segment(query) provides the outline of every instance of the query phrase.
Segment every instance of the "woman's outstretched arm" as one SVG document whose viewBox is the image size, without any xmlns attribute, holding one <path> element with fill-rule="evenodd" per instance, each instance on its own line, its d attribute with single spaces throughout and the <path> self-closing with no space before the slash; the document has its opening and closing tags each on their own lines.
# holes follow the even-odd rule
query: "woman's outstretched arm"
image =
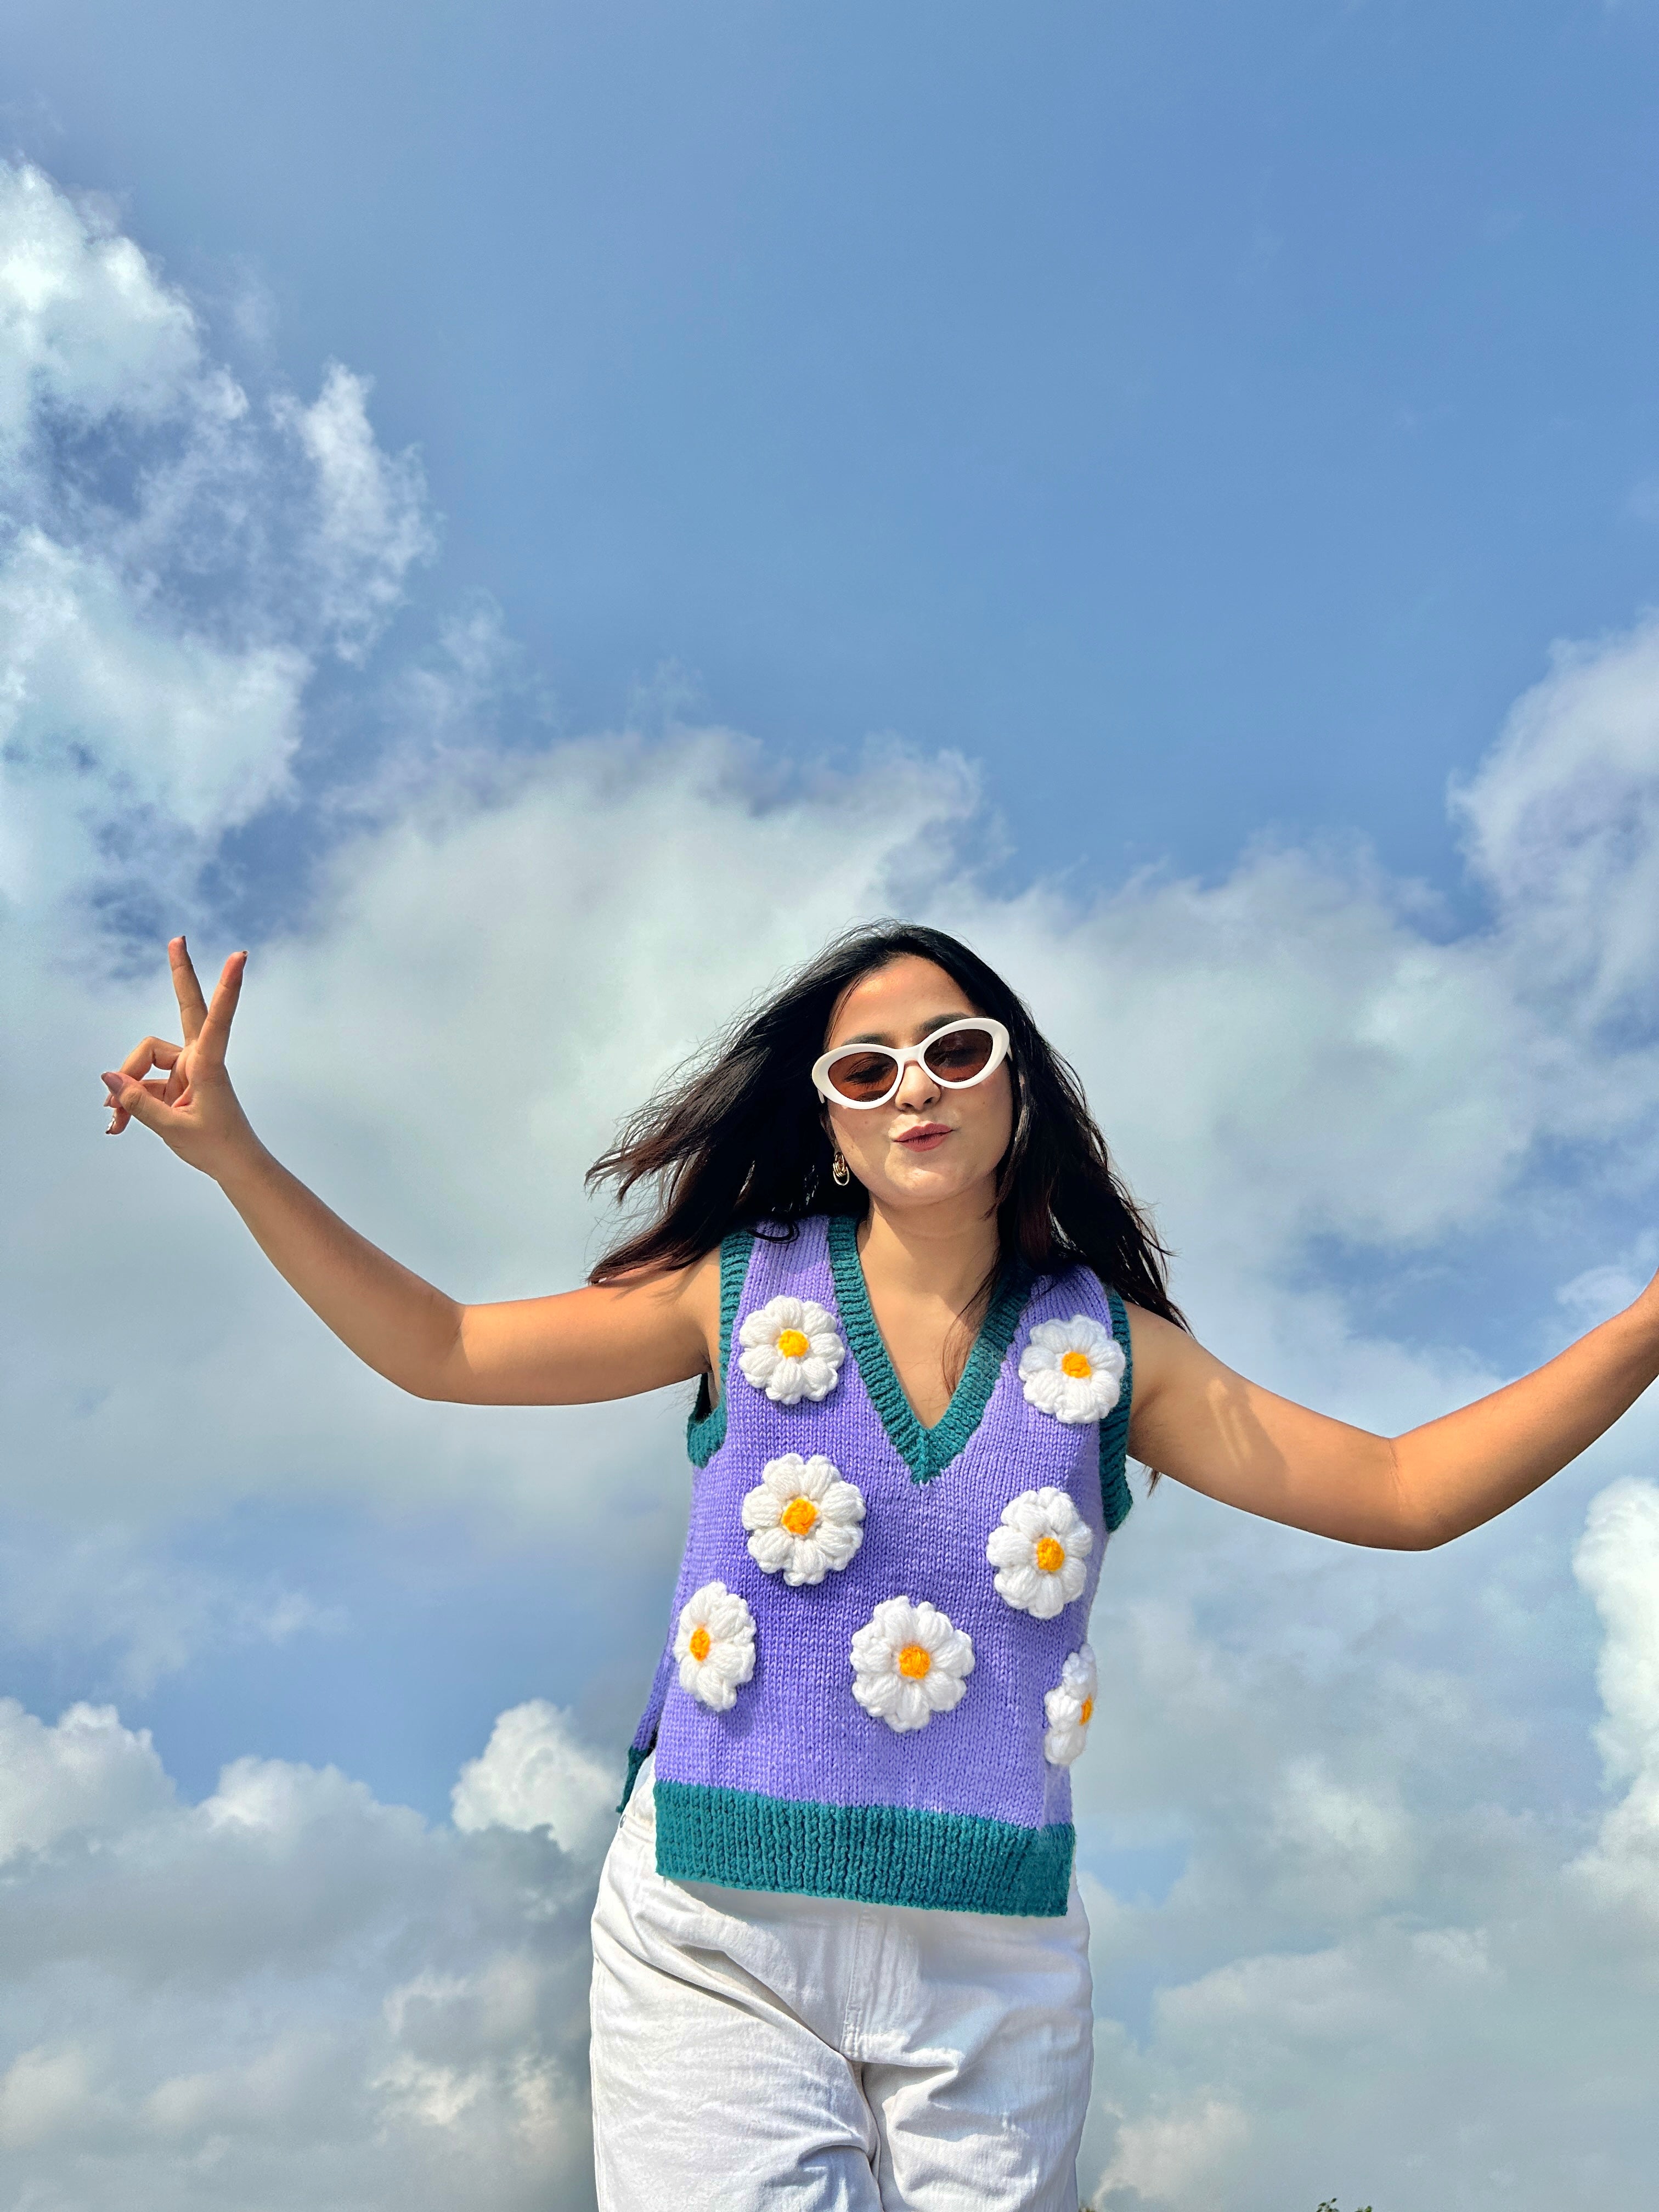
<svg viewBox="0 0 1659 2212">
<path fill-rule="evenodd" d="M 1540 1486 L 1604 1432 L 1659 1375 L 1659 1278 L 1627 1309 L 1586 1334 L 1543 1366 L 1468 1406 L 1392 1438 L 1373 1435 L 1280 1398 L 1232 1372 L 1182 1331 L 1152 1314 L 1132 1310 L 1136 1383 L 1130 1443 L 1133 1455 L 1200 1492 L 1263 1516 L 1352 1543 L 1387 1548 L 1430 1549 L 1489 1521 Z"/>
<path fill-rule="evenodd" d="M 321 1320 L 361 1358 L 400 1388 L 421 1397 L 475 1403 L 576 1403 L 625 1396 L 694 1376 L 708 1370 L 718 1324 L 718 1256 L 687 1270 L 555 1296 L 478 1306 L 464 1306 L 397 1262 L 337 1216 L 264 1148 L 249 1124 L 227 1075 L 224 1060 L 246 956 L 232 956 L 208 1005 L 181 938 L 168 946 L 183 1041 L 146 1038 L 106 1081 L 116 1135 L 133 1119 L 158 1134 L 179 1157 L 216 1180 L 268 1258 Z"/>
</svg>

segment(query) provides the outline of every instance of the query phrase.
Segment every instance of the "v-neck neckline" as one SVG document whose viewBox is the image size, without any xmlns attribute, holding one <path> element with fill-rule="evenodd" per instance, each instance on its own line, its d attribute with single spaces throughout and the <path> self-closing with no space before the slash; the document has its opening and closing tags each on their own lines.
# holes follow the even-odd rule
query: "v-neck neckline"
<svg viewBox="0 0 1659 2212">
<path fill-rule="evenodd" d="M 829 1258 L 849 1348 L 887 1435 L 916 1483 L 928 1482 L 963 1451 L 980 1425 L 1036 1279 L 1020 1262 L 1004 1261 L 978 1334 L 949 1405 L 936 1425 L 923 1425 L 904 1392 L 873 1314 L 857 1244 L 858 1222 L 849 1215 L 834 1215 L 828 1221 Z"/>
</svg>

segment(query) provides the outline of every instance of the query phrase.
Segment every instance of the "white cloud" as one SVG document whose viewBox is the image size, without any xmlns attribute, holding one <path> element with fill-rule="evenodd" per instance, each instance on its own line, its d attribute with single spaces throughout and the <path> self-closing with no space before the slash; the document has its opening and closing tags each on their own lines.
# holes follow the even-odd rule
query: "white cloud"
<svg viewBox="0 0 1659 2212">
<path fill-rule="evenodd" d="M 494 1826 L 526 1833 L 545 1826 L 562 1850 L 583 1849 L 607 1826 L 622 1783 L 619 1768 L 598 1760 L 574 1735 L 569 1716 L 544 1699 L 533 1699 L 503 1712 L 497 1719 L 484 1754 L 464 1766 L 452 1796 L 456 1828 L 471 1833 Z"/>
<path fill-rule="evenodd" d="M 1596 1677 L 1606 1714 L 1595 1733 L 1609 1781 L 1627 1784 L 1624 1797 L 1603 1819 L 1596 1843 L 1580 1861 L 1577 1869 L 1598 1895 L 1644 1911 L 1659 1927 L 1659 1491 L 1651 1483 L 1626 1479 L 1597 1496 L 1574 1558 L 1575 1574 L 1595 1603 L 1605 1632 Z"/>
<path fill-rule="evenodd" d="M 342 658 L 361 663 L 401 599 L 408 569 L 435 550 L 434 533 L 427 513 L 424 477 L 412 453 L 390 457 L 380 448 L 366 411 L 371 382 L 337 362 L 329 365 L 319 398 L 307 408 L 285 398 L 276 405 L 277 420 L 296 438 L 315 471 L 317 514 L 313 538 L 317 564 L 328 581 L 323 611 Z"/>
<path fill-rule="evenodd" d="M 1084 2179 L 1106 2212 L 1272 2211 L 1321 2200 L 1549 2209 L 1586 2200 L 1641 2164 L 1655 2118 L 1650 2071 L 1637 2063 L 1659 1967 L 1652 1786 L 1659 1723 L 1653 1626 L 1659 1595 L 1659 1486 L 1625 1476 L 1592 1500 L 1575 1565 L 1602 1620 L 1601 1743 L 1620 1797 L 1598 1821 L 1593 1805 L 1564 1805 L 1542 1778 L 1559 1771 L 1549 1721 L 1512 1682 L 1512 1661 L 1557 1632 L 1536 1613 L 1510 1624 L 1486 1614 L 1446 1696 L 1427 1670 L 1383 1662 L 1361 1582 L 1347 1648 L 1318 1656 L 1323 1605 L 1300 1607 L 1292 1633 L 1275 1639 L 1251 1622 L 1241 1646 L 1207 1607 L 1136 1624 L 1112 1610 L 1099 1629 L 1105 1738 L 1079 1768 L 1084 1864 L 1112 1865 L 1103 1837 L 1133 1837 L 1144 1805 L 1181 1809 L 1181 1863 L 1166 1895 L 1132 1903 L 1085 1877 L 1103 2020 Z M 1401 1600 L 1435 1611 L 1437 1594 L 1402 1559 L 1394 1579 Z M 1182 1549 L 1184 1512 L 1140 1533 L 1158 1548 Z M 1262 1605 L 1285 1610 L 1283 1585 L 1268 1585 Z M 1136 1580 L 1164 1581 L 1154 1558 Z M 1232 2132 L 1210 2115 L 1247 2118 Z M 1340 1599 L 1340 1569 L 1322 1596 Z"/>
<path fill-rule="evenodd" d="M 1200 2203 L 1212 2191 L 1249 2137 L 1248 2116 L 1236 2106 L 1205 2097 L 1183 2110 L 1152 2112 L 1122 2124 L 1112 2160 L 1100 2179 L 1099 2189 L 1114 2196 L 1130 2189 L 1142 2200 L 1158 2203 Z"/>
<path fill-rule="evenodd" d="M 1578 1026 L 1632 1012 L 1645 1035 L 1653 1027 L 1638 1004 L 1650 994 L 1659 950 L 1659 618 L 1650 615 L 1623 635 L 1556 648 L 1551 673 L 1516 705 L 1496 745 L 1455 799 L 1474 866 L 1501 904 L 1516 953 L 1535 988 L 1555 994 L 1562 1018 Z"/>
<path fill-rule="evenodd" d="M 74 205 L 37 167 L 0 164 L 0 456 L 28 440 L 41 413 L 66 416 L 82 427 L 118 413 L 152 419 L 174 408 L 202 368 L 198 320 L 183 295 L 162 284 L 137 245 L 118 232 L 94 203 Z"/>
<path fill-rule="evenodd" d="M 133 1734 L 121 1726 L 113 1708 L 74 1705 L 49 1729 L 11 1698 L 0 1699 L 0 1864 L 25 1852 L 45 1850 L 67 1836 L 88 1837 L 127 1826 L 137 1818 L 163 1809 L 171 1803 L 171 1794 L 147 1730 Z"/>
<path fill-rule="evenodd" d="M 37 168 L 0 162 L 0 895 L 61 928 L 80 916 L 52 907 L 66 892 L 164 884 L 186 908 L 218 839 L 289 792 L 307 689 L 323 645 L 359 659 L 400 602 L 406 573 L 433 545 L 418 462 L 381 452 L 367 418 L 367 381 L 335 363 L 309 407 L 278 391 L 264 422 L 227 371 L 208 362 L 194 311 L 92 204 L 73 204 Z"/>
<path fill-rule="evenodd" d="M 10 1630 L 57 1652 L 77 1610 L 127 1652 L 134 1681 L 307 1613 L 302 1588 L 180 1580 L 143 1552 L 243 1498 L 421 1512 L 454 1501 L 500 1536 L 533 1524 L 562 1540 L 544 1614 L 558 1696 L 514 1706 L 454 1786 L 455 1829 L 431 1829 L 342 1774 L 245 1758 L 199 1807 L 178 1802 L 152 1746 L 104 1709 L 76 1707 L 54 1727 L 0 1706 L 0 1844 L 20 1875 L 0 1890 L 0 2142 L 36 2201 L 99 2207 L 581 2202 L 582 1873 L 555 1845 L 589 1849 L 613 1784 L 567 1717 L 592 1680 L 644 1662 L 685 1508 L 671 1405 L 490 1414 L 410 1404 L 351 1366 L 264 1269 L 213 1193 L 142 1139 L 100 1139 L 95 1070 L 167 1015 L 162 975 L 111 980 L 100 918 L 137 884 L 192 912 L 224 835 L 305 790 L 337 838 L 309 902 L 256 945 L 233 1062 L 261 1132 L 368 1232 L 464 1295 L 510 1295 L 573 1280 L 594 1235 L 578 1176 L 622 1112 L 744 1000 L 851 916 L 898 906 L 960 927 L 1029 991 L 1182 1255 L 1178 1287 L 1227 1357 L 1331 1410 L 1399 1426 L 1498 1379 L 1448 1330 L 1379 1321 L 1326 1242 L 1514 1296 L 1467 1257 L 1505 1221 L 1602 1207 L 1615 1266 L 1536 1266 L 1539 1331 L 1616 1300 L 1646 1257 L 1628 1231 L 1659 1074 L 1633 1004 L 1655 972 L 1651 892 L 1659 860 L 1659 650 L 1650 626 L 1559 659 L 1458 801 L 1488 919 L 1462 932 L 1358 852 L 1257 850 L 1212 885 L 1146 877 L 1103 896 L 988 890 L 974 859 L 989 836 L 969 767 L 887 749 L 838 775 L 795 774 L 721 728 L 620 732 L 506 758 L 488 739 L 503 651 L 487 619 L 459 627 L 455 654 L 392 681 L 426 716 L 422 742 L 351 782 L 306 787 L 306 701 L 325 652 L 363 654 L 429 542 L 415 465 L 374 447 L 361 379 L 331 369 L 315 404 L 239 408 L 189 312 L 125 243 L 29 173 L 5 172 L 25 274 L 7 294 L 27 371 L 9 389 L 18 527 L 0 550 L 0 705 L 10 717 L 9 994 L 28 1072 L 0 1101 L 8 1157 L 27 1162 L 8 1222 L 9 1439 L 40 1546 L 61 1527 L 66 1564 Z M 1650 2006 L 1659 1697 L 1651 1637 L 1656 1416 L 1640 1408 L 1582 1470 L 1490 1532 L 1427 1559 L 1351 1555 L 1228 1516 L 1170 1486 L 1116 1545 L 1097 1623 L 1103 1708 L 1078 1784 L 1104 2019 L 1089 2166 L 1121 2210 L 1273 2212 L 1323 2196 L 1540 2212 L 1640 2190 L 1650 2160 L 1652 2088 L 1631 2063 Z M 137 507 L 93 509 L 29 433 L 52 410 L 148 445 Z M 1592 1626 L 1565 1562 L 1588 1483 L 1603 1484 L 1577 1564 L 1604 1625 L 1602 1743 L 1620 1797 L 1603 1807 L 1587 1763 Z M 620 1525 L 638 1585 L 595 1632 L 582 1611 L 594 1548 Z"/>
<path fill-rule="evenodd" d="M 82 1668 L 96 1654 L 112 1686 L 124 1694 L 146 1695 L 204 1654 L 256 1645 L 283 1646 L 298 1636 L 336 1636 L 347 1624 L 338 1605 L 325 1605 L 273 1571 L 246 1575 L 155 1552 L 128 1528 L 111 1523 L 71 1536 L 60 1523 L 36 1517 L 0 1534 L 0 1635 L 12 1650 L 73 1657 Z"/>
<path fill-rule="evenodd" d="M 179 1802 L 145 1735 L 124 1730 L 112 1711 L 74 1708 L 51 1728 L 9 1703 L 0 1707 L 0 1849 L 10 1856 L 0 1917 L 7 1972 L 0 1999 L 0 2136 L 9 2196 L 21 2204 L 74 2203 L 78 2210 L 333 2203 L 444 2210 L 462 2200 L 520 2209 L 590 2201 L 580 2021 L 595 1838 L 573 1859 L 542 1836 L 436 1831 L 337 1774 L 275 1761 L 234 1761 L 202 1805 Z"/>
<path fill-rule="evenodd" d="M 3 816 L 0 833 L 0 894 L 37 910 L 84 881 L 103 852 L 117 858 L 149 829 L 148 851 L 167 850 L 192 873 L 218 835 L 243 823 L 284 790 L 300 736 L 300 700 L 309 670 L 304 656 L 292 647 L 262 646 L 231 652 L 150 619 L 127 583 L 94 555 L 57 544 L 37 529 L 25 528 L 0 560 L 0 759 L 3 759 Z"/>
<path fill-rule="evenodd" d="M 96 2102 L 91 2089 L 85 2052 L 73 2045 L 53 2051 L 37 2049 L 21 2052 L 0 2078 L 0 2148 L 15 2151 L 34 2149 L 58 2140 L 84 2139 L 90 2122 L 95 2124 Z"/>
</svg>

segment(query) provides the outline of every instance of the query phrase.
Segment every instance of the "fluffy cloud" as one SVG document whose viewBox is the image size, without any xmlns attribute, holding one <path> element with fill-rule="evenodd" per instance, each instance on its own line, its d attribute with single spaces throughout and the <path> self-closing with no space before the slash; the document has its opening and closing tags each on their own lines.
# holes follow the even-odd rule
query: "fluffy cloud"
<svg viewBox="0 0 1659 2212">
<path fill-rule="evenodd" d="M 1462 1281 L 1472 1305 L 1517 1293 L 1481 1242 L 1529 1224 L 1538 1278 L 1503 1359 L 1516 1367 L 1635 1285 L 1659 1067 L 1642 1019 L 1659 847 L 1659 655 L 1648 627 L 1558 659 L 1457 801 L 1486 917 L 1463 930 L 1358 852 L 1253 851 L 1221 882 L 992 890 L 975 862 L 989 836 L 969 766 L 878 748 L 840 773 L 792 772 L 740 733 L 682 726 L 505 748 L 491 721 L 520 674 L 481 614 L 384 680 L 358 674 L 433 535 L 415 463 L 379 447 L 361 377 L 331 368 L 315 401 L 243 392 L 211 360 L 201 323 L 129 241 L 27 169 L 0 176 L 0 312 L 15 338 L 0 404 L 10 526 L 0 541 L 7 983 L 28 1068 L 0 1104 L 16 1189 L 3 1303 L 15 1502 L 8 1632 L 139 1687 L 331 1617 L 252 1541 L 209 1576 L 168 1551 L 241 1498 L 328 1513 L 464 1514 L 502 1547 L 544 1545 L 536 1696 L 505 1711 L 434 1827 L 338 1772 L 240 1759 L 200 1805 L 181 1802 L 147 1739 L 90 1704 L 52 1726 L 1 1706 L 0 2147 L 42 2204 L 581 2203 L 581 1917 L 612 1778 L 569 1717 L 650 1665 L 685 1509 L 675 1403 L 489 1413 L 405 1403 L 332 1347 L 247 1248 L 216 1195 L 137 1133 L 102 1144 L 94 1072 L 167 1014 L 158 958 L 135 976 L 133 925 L 199 919 L 204 945 L 250 830 L 306 885 L 256 937 L 234 1066 L 262 1133 L 369 1234 L 462 1294 L 512 1295 L 574 1279 L 600 1233 L 579 1180 L 620 1113 L 769 979 L 853 916 L 902 908 L 962 929 L 1027 989 L 1181 1253 L 1180 1291 L 1217 1348 L 1267 1381 L 1355 1418 L 1401 1426 L 1498 1379 L 1459 1329 L 1378 1312 L 1368 1280 Z M 1577 1473 L 1495 1528 L 1429 1559 L 1352 1555 L 1226 1515 L 1169 1486 L 1116 1544 L 1097 1622 L 1103 1711 L 1078 1782 L 1103 2011 L 1089 2172 L 1115 2210 L 1277 2212 L 1323 2197 L 1551 2211 L 1645 2179 L 1652 2093 L 1637 2068 L 1654 1966 L 1656 1423 L 1644 1407 Z M 419 738 L 388 756 L 307 755 L 309 702 L 331 681 L 333 726 L 414 711 Z M 1559 1292 L 1546 1254 L 1565 1214 L 1606 1225 L 1605 1258 L 1575 1249 Z M 1601 1745 L 1618 1802 L 1597 1796 L 1592 1607 L 1601 1621 Z M 1571 1578 L 1567 1560 L 1590 1485 L 1600 1486 Z"/>
<path fill-rule="evenodd" d="M 340 2204 L 417 2208 L 481 2200 L 514 2210 L 589 2198 L 581 2027 L 586 1973 L 585 1919 L 593 1858 L 568 1856 L 544 1834 L 435 1830 L 331 1771 L 242 1759 L 196 1807 L 179 1802 L 149 1742 L 107 1711 L 76 1707 L 49 1728 L 9 1702 L 0 1706 L 0 1935 L 9 1965 L 0 2002 L 0 2150 L 15 2202 L 103 2209 Z"/>
<path fill-rule="evenodd" d="M 1577 1869 L 1598 1897 L 1644 1911 L 1659 1931 L 1659 1492 L 1650 1483 L 1626 1480 L 1597 1496 L 1574 1559 L 1575 1572 L 1597 1607 L 1606 1633 L 1596 1674 L 1606 1715 L 1595 1731 L 1609 1782 L 1626 1784 L 1626 1795 L 1603 1819 L 1595 1844 L 1579 1860 Z"/>
<path fill-rule="evenodd" d="M 1603 1749 L 1625 1790 L 1587 1850 L 1574 1841 L 1585 1820 L 1543 1820 L 1493 1802 L 1489 1720 L 1443 1698 L 1428 1741 L 1422 1716 L 1395 1714 L 1405 1686 L 1350 1653 L 1325 1691 L 1354 1739 L 1346 1754 L 1327 1711 L 1321 1759 L 1295 1749 L 1317 1698 L 1289 1663 L 1252 1656 L 1225 1669 L 1201 1636 L 1181 1662 L 1172 1621 L 1103 1636 L 1103 1729 L 1083 1767 L 1085 1820 L 1109 1830 L 1121 1779 L 1154 1743 L 1185 1784 L 1186 1865 L 1158 1902 L 1085 1871 L 1103 2010 L 1085 2179 L 1109 2212 L 1197 2212 L 1217 2201 L 1251 2212 L 1322 2199 L 1437 2204 L 1449 2174 L 1468 2206 L 1554 2208 L 1639 2166 L 1650 2136 L 1651 2084 L 1639 2060 L 1659 1957 L 1659 1926 L 1628 1841 L 1652 1785 L 1654 1599 L 1659 1596 L 1659 1488 L 1623 1479 L 1593 1501 L 1577 1564 L 1602 1618 Z M 73 1708 L 50 1727 L 9 1701 L 0 1710 L 0 1928 L 9 1972 L 0 2005 L 0 2140 L 11 2179 L 88 2207 L 336 2203 L 439 2206 L 469 2188 L 507 2206 L 588 2202 L 580 2071 L 585 1915 L 616 1775 L 541 1701 L 507 1712 L 454 1785 L 455 1827 L 433 1828 L 334 1771 L 252 1758 L 233 1761 L 201 1804 L 180 1802 L 149 1741 L 107 1709 Z M 1219 1736 L 1246 1739 L 1231 1769 L 1191 1786 Z M 1171 1698 L 1171 1667 L 1184 1664 L 1192 1696 Z"/>
<path fill-rule="evenodd" d="M 1567 1803 L 1541 1780 L 1556 1771 L 1550 1718 L 1502 1694 L 1476 1649 L 1460 1680 L 1400 1666 L 1375 1633 L 1362 1632 L 1320 1665 L 1257 1636 L 1231 1651 L 1201 1612 L 1134 1597 L 1097 1638 L 1103 1680 L 1115 1685 L 1099 1768 L 1080 1765 L 1086 1875 L 1102 2016 L 1085 2180 L 1107 2212 L 1193 2211 L 1218 2202 L 1250 2212 L 1321 2202 L 1546 2207 L 1583 2202 L 1640 2164 L 1654 2120 L 1651 2075 L 1639 2063 L 1659 1960 L 1653 1889 L 1654 1620 L 1659 1603 L 1659 1487 L 1624 1476 L 1593 1498 L 1574 1565 L 1601 1619 L 1600 1740 L 1618 1802 Z M 1153 1808 L 1180 1843 L 1157 1894 L 1135 1878 L 1135 1855 L 1101 1850 L 1103 1836 L 1131 1839 Z M 1468 1696 L 1482 1675 L 1492 1698 Z"/>
<path fill-rule="evenodd" d="M 1651 1037 L 1652 1020 L 1632 1000 L 1650 999 L 1659 938 L 1659 621 L 1650 615 L 1626 634 L 1588 645 L 1557 647 L 1550 675 L 1516 704 L 1492 750 L 1455 801 L 1467 831 L 1471 863 L 1502 905 L 1510 934 L 1535 980 L 1558 997 L 1562 1015 L 1581 1027 L 1634 1012 L 1638 1033 Z"/>
<path fill-rule="evenodd" d="M 483 1755 L 465 1765 L 451 1796 L 454 1825 L 469 1834 L 495 1826 L 526 1833 L 545 1827 L 562 1849 L 576 1850 L 592 1844 L 608 1826 L 621 1782 L 620 1769 L 599 1759 L 575 1738 L 568 1716 L 544 1699 L 532 1699 L 498 1717 Z"/>
<path fill-rule="evenodd" d="M 381 453 L 366 419 L 366 382 L 336 363 L 309 406 L 280 389 L 256 405 L 227 370 L 207 361 L 195 312 L 93 204 L 73 204 L 35 167 L 0 163 L 0 761 L 3 763 L 0 896 L 64 929 L 78 918 L 64 893 L 97 897 L 153 882 L 161 854 L 174 896 L 186 903 L 220 837 L 289 793 L 305 696 L 321 651 L 360 660 L 400 601 L 407 573 L 434 544 L 417 460 Z"/>
<path fill-rule="evenodd" d="M 6 757 L 6 808 L 0 853 L 0 892 L 21 907 L 49 907 L 52 896 L 83 881 L 99 844 L 115 860 L 120 847 L 179 839 L 186 853 L 247 819 L 283 790 L 300 738 L 299 706 L 307 665 L 295 647 L 271 645 L 228 652 L 205 639 L 147 622 L 123 580 L 99 556 L 24 528 L 0 566 L 0 743 Z"/>
<path fill-rule="evenodd" d="M 202 371 L 198 321 L 184 296 L 161 285 L 141 251 L 94 203 L 72 204 L 37 168 L 0 165 L 0 453 L 25 445 L 53 417 L 66 416 L 78 426 L 94 425 L 115 411 L 149 419 L 169 413 Z"/>
<path fill-rule="evenodd" d="M 412 453 L 390 458 L 380 449 L 367 416 L 369 381 L 336 362 L 329 366 L 319 398 L 307 408 L 283 397 L 274 410 L 276 420 L 294 435 L 314 471 L 317 509 L 310 549 L 326 584 L 323 611 L 337 650 L 349 661 L 362 662 L 402 598 L 407 571 L 435 551 L 435 536 L 426 509 L 424 478 Z"/>
<path fill-rule="evenodd" d="M 121 1727 L 113 1708 L 76 1705 L 49 1729 L 9 1698 L 0 1704 L 0 1865 L 22 1853 L 43 1851 L 67 1836 L 88 1837 L 122 1826 L 171 1804 L 170 1794 L 147 1731 L 135 1735 Z"/>
</svg>

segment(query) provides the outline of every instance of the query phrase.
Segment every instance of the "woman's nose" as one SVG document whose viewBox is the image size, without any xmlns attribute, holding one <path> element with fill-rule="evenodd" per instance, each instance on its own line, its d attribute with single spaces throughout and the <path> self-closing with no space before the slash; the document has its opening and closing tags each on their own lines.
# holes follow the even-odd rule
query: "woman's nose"
<svg viewBox="0 0 1659 2212">
<path fill-rule="evenodd" d="M 913 1060 L 906 1066 L 895 1100 L 895 1103 L 915 1109 L 930 1103 L 939 1097 L 939 1086 L 921 1061 Z"/>
</svg>

